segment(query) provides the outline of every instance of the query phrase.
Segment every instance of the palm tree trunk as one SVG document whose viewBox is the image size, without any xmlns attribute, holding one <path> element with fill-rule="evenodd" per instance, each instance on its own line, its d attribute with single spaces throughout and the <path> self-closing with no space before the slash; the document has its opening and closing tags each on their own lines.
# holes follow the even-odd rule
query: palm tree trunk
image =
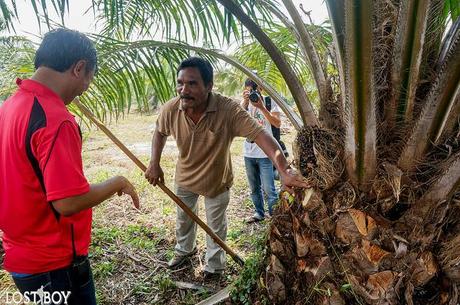
<svg viewBox="0 0 460 305">
<path fill-rule="evenodd" d="M 430 0 L 410 0 L 401 2 L 397 25 L 394 52 L 394 62 L 392 74 L 393 89 L 391 110 L 395 112 L 390 115 L 396 115 L 396 117 L 386 117 L 389 122 L 394 121 L 398 116 L 400 121 L 411 121 L 413 117 L 416 90 L 419 81 L 420 65 L 422 58 L 427 22 L 428 13 L 430 6 Z"/>
<path fill-rule="evenodd" d="M 447 169 L 441 176 L 436 179 L 436 181 L 422 197 L 417 202 L 412 209 L 413 209 L 414 213 L 409 213 L 407 214 L 420 215 L 424 219 L 428 209 L 433 205 L 444 200 L 450 200 L 460 185 L 460 153 L 457 153 L 445 162 L 442 166 Z"/>
<path fill-rule="evenodd" d="M 345 52 L 347 60 L 345 64 L 346 95 L 345 110 L 347 116 L 346 125 L 345 153 L 348 174 L 355 185 L 364 190 L 368 189 L 376 173 L 376 111 L 375 94 L 373 84 L 373 67 L 372 62 L 373 58 L 372 35 L 372 14 L 373 6 L 371 2 L 365 1 L 345 1 Z"/>
</svg>

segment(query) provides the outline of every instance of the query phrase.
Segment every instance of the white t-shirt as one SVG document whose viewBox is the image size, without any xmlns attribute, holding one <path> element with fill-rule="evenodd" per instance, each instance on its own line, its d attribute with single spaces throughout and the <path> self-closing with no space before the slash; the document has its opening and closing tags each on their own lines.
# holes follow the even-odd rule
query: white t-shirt
<svg viewBox="0 0 460 305">
<path fill-rule="evenodd" d="M 250 101 L 248 107 L 248 112 L 260 125 L 264 127 L 267 132 L 272 135 L 271 125 L 264 115 L 261 110 L 253 106 Z M 251 143 L 245 140 L 243 149 L 244 157 L 257 158 L 267 158 L 267 156 L 262 150 L 256 143 Z M 272 100 L 271 103 L 271 108 L 270 113 L 280 113 L 280 110 L 277 104 Z M 264 101 L 265 104 L 265 98 Z"/>
</svg>

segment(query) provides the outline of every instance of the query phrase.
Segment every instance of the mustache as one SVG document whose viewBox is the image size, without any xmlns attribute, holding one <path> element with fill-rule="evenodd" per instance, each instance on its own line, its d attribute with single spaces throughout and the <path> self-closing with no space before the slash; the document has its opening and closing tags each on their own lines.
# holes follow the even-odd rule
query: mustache
<svg viewBox="0 0 460 305">
<path fill-rule="evenodd" d="M 181 100 L 182 99 L 185 99 L 194 100 L 194 98 L 190 96 L 186 95 L 180 95 Z"/>
</svg>

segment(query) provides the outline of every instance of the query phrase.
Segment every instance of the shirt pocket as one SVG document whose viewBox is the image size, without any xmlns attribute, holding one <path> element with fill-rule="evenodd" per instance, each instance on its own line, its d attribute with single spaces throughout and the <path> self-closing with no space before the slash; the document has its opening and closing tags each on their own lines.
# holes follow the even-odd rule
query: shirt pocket
<svg viewBox="0 0 460 305">
<path fill-rule="evenodd" d="M 211 146 L 216 145 L 216 144 L 222 136 L 222 132 L 220 131 L 215 131 L 208 129 L 201 133 L 200 137 L 201 142 L 202 142 L 208 146 Z"/>
</svg>

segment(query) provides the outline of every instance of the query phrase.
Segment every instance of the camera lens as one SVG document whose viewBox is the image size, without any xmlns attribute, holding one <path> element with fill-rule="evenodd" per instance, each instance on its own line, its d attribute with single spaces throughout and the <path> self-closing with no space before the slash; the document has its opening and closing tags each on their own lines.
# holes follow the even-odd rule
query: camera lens
<svg viewBox="0 0 460 305">
<path fill-rule="evenodd" d="M 253 90 L 251 90 L 249 94 L 249 98 L 251 102 L 257 102 L 259 98 L 259 93 L 258 95 L 257 91 Z"/>
</svg>

